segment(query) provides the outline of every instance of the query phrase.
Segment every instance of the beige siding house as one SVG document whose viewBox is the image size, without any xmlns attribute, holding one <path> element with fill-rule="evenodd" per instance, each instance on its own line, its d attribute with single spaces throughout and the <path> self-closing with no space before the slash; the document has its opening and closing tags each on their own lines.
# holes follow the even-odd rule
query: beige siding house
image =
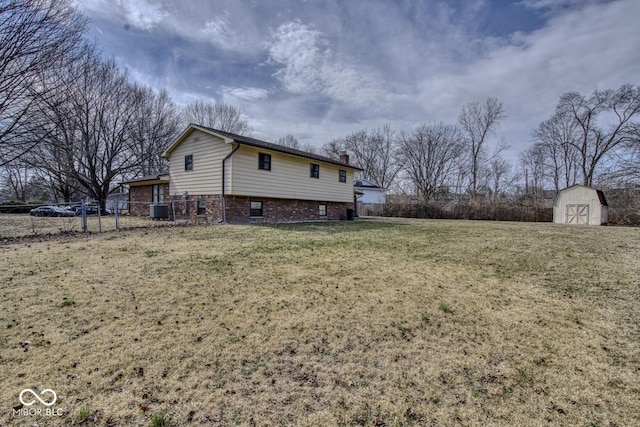
<svg viewBox="0 0 640 427">
<path fill-rule="evenodd" d="M 277 222 L 352 218 L 354 213 L 354 195 L 353 188 L 354 172 L 361 169 L 348 164 L 348 157 L 342 157 L 340 161 L 243 136 L 192 124 L 166 149 L 162 156 L 169 160 L 169 177 L 168 194 L 164 194 L 164 200 L 183 204 L 177 208 L 194 216 L 204 217 L 210 222 Z"/>
<path fill-rule="evenodd" d="M 185 192 L 192 194 L 217 194 L 221 192 L 222 161 L 232 150 L 231 139 L 226 140 L 218 136 L 199 130 L 187 128 L 188 134 L 182 134 L 183 139 L 178 138 L 162 155 L 169 159 L 170 195 L 181 195 Z M 186 168 L 185 161 L 190 156 L 192 164 Z"/>
<path fill-rule="evenodd" d="M 554 223 L 581 225 L 598 225 L 607 224 L 608 220 L 608 206 L 605 198 L 603 192 L 592 187 L 581 185 L 574 185 L 560 191 L 555 200 L 553 210 L 553 219 Z"/>
</svg>

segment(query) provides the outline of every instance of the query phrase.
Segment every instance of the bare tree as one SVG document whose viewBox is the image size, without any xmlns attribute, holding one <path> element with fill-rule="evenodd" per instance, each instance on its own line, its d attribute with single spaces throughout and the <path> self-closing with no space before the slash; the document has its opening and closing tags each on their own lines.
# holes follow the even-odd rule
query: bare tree
<svg viewBox="0 0 640 427">
<path fill-rule="evenodd" d="M 579 138 L 577 123 L 567 115 L 557 113 L 549 119 L 541 123 L 533 132 L 533 138 L 538 151 L 542 154 L 544 165 L 547 170 L 547 174 L 552 178 L 554 187 L 556 192 L 577 182 L 578 170 L 578 154 L 575 147 Z"/>
<path fill-rule="evenodd" d="M 32 123 L 32 136 L 50 147 L 48 153 L 59 153 L 66 175 L 76 181 L 89 197 L 93 198 L 104 208 L 113 183 L 117 178 L 121 179 L 139 166 L 131 133 L 135 121 L 137 105 L 134 88 L 128 81 L 128 76 L 120 70 L 114 60 L 103 61 L 92 46 L 88 46 L 83 50 L 82 58 L 69 69 L 58 74 L 58 80 L 63 82 L 64 90 L 57 90 L 54 94 L 38 102 L 40 116 L 39 121 Z M 46 160 L 40 167 L 48 168 Z"/>
<path fill-rule="evenodd" d="M 389 188 L 392 184 L 401 169 L 401 165 L 395 155 L 396 147 L 396 134 L 387 123 L 386 125 L 381 128 L 376 129 L 369 133 L 365 129 L 348 135 L 341 143 L 335 143 L 335 148 L 342 148 L 342 151 L 348 151 L 353 157 L 353 163 L 363 169 L 363 176 L 383 188 Z"/>
<path fill-rule="evenodd" d="M 7 163 L 19 157 L 32 148 L 36 141 L 30 141 L 23 137 L 23 125 L 31 120 L 30 114 L 36 97 L 48 95 L 39 84 L 42 73 L 64 65 L 65 61 L 80 43 L 85 29 L 85 20 L 72 6 L 71 0 L 0 0 L 0 118 L 0 164 Z"/>
<path fill-rule="evenodd" d="M 625 148 L 619 156 L 617 172 L 615 177 L 623 186 L 636 185 L 636 186 L 640 185 L 640 123 L 636 123 L 632 132 L 632 139 L 627 143 Z"/>
<path fill-rule="evenodd" d="M 505 159 L 499 156 L 494 156 L 489 163 L 490 189 L 494 198 L 500 197 L 512 185 L 514 180 L 514 176 L 512 173 L 512 164 Z"/>
<path fill-rule="evenodd" d="M 545 177 L 544 151 L 540 145 L 533 145 L 520 154 L 520 163 L 523 171 L 525 182 L 525 194 L 532 194 L 536 197 L 543 188 Z"/>
<path fill-rule="evenodd" d="M 450 181 L 455 179 L 457 162 L 464 149 L 463 139 L 459 129 L 455 126 L 438 123 L 429 125 L 422 125 L 409 133 L 401 132 L 398 139 L 398 155 L 401 160 L 408 178 L 414 185 L 418 194 L 426 201 L 433 199 L 440 192 L 446 192 Z"/>
<path fill-rule="evenodd" d="M 346 151 L 343 139 L 334 139 L 324 144 L 321 149 L 323 155 L 338 160 L 341 154 Z"/>
<path fill-rule="evenodd" d="M 130 132 L 133 144 L 133 153 L 138 163 L 136 174 L 146 175 L 157 174 L 167 170 L 167 161 L 160 156 L 177 136 L 180 130 L 180 119 L 177 107 L 170 98 L 167 92 L 163 90 L 158 93 L 149 87 L 136 85 L 134 91 L 135 113 Z"/>
<path fill-rule="evenodd" d="M 11 197 L 15 200 L 26 202 L 27 200 L 27 190 L 30 174 L 30 170 L 29 166 L 18 160 L 4 166 L 2 176 L 2 183 L 4 188 L 11 193 Z"/>
<path fill-rule="evenodd" d="M 279 138 L 276 142 L 276 144 L 284 146 L 289 148 L 301 150 L 301 146 L 297 138 L 291 134 L 288 134 L 284 137 Z"/>
<path fill-rule="evenodd" d="M 398 175 L 402 167 L 402 160 L 396 156 L 397 146 L 397 137 L 395 133 L 391 128 L 389 124 L 385 124 L 383 127 L 373 130 L 369 136 L 370 144 L 375 147 L 378 153 L 377 160 L 374 164 L 374 168 L 371 175 L 381 188 L 390 188 Z"/>
<path fill-rule="evenodd" d="M 66 202 L 77 200 L 83 193 L 81 187 L 69 171 L 67 165 L 67 153 L 63 145 L 47 143 L 51 140 L 45 139 L 43 142 L 35 146 L 24 159 L 34 169 L 34 174 L 40 178 L 46 184 L 54 198 L 58 202 L 62 201 Z"/>
<path fill-rule="evenodd" d="M 640 89 L 631 85 L 624 85 L 616 90 L 594 91 L 592 95 L 587 97 L 577 93 L 567 93 L 562 95 L 556 110 L 556 114 L 573 121 L 577 126 L 578 137 L 566 142 L 578 152 L 579 162 L 583 185 L 591 186 L 598 168 L 607 155 L 611 154 L 617 148 L 633 143 L 638 123 L 633 121 L 640 116 Z"/>
<path fill-rule="evenodd" d="M 279 138 L 276 142 L 276 144 L 301 151 L 306 153 L 319 154 L 317 147 L 308 142 L 301 144 L 296 137 L 291 134 L 288 134 L 284 137 Z"/>
<path fill-rule="evenodd" d="M 46 182 L 39 176 L 35 173 L 35 169 L 21 159 L 18 159 L 6 165 L 0 169 L 0 187 L 2 192 L 15 200 L 25 202 L 39 200 L 37 201 L 49 200 L 50 193 Z"/>
<path fill-rule="evenodd" d="M 495 98 L 489 98 L 483 103 L 475 101 L 470 102 L 463 107 L 458 119 L 459 124 L 464 133 L 467 146 L 467 153 L 469 161 L 470 175 L 470 192 L 474 198 L 478 195 L 479 183 L 482 171 L 488 162 L 487 147 L 489 137 L 496 129 L 500 121 L 505 117 L 503 103 Z"/>
<path fill-rule="evenodd" d="M 243 135 L 250 135 L 253 131 L 248 121 L 244 118 L 240 109 L 232 105 L 220 103 L 213 103 L 202 101 L 197 101 L 184 107 L 183 112 L 183 117 L 186 122 L 208 127 L 227 132 Z"/>
</svg>

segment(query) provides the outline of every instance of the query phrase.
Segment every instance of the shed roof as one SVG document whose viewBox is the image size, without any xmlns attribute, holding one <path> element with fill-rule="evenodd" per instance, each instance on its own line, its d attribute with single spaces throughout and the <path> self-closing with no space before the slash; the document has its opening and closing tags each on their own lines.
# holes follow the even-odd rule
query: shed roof
<svg viewBox="0 0 640 427">
<path fill-rule="evenodd" d="M 140 185 L 158 182 L 164 182 L 169 183 L 169 172 L 164 172 L 159 174 L 148 175 L 130 180 L 121 182 L 120 184 L 136 185 Z"/>
<path fill-rule="evenodd" d="M 574 188 L 580 187 L 588 189 L 595 191 L 598 197 L 599 201 L 599 203 L 603 206 L 608 206 L 606 199 L 603 192 L 602 191 L 592 187 L 584 185 L 579 184 L 575 184 L 573 185 L 565 188 L 561 190 L 560 191 L 558 195 L 563 192 L 570 190 Z"/>
<path fill-rule="evenodd" d="M 600 190 L 596 190 L 597 192 L 598 197 L 601 205 L 605 206 L 609 206 L 608 205 L 603 192 Z"/>
<path fill-rule="evenodd" d="M 376 190 L 384 190 L 383 188 L 376 184 L 368 180 L 364 179 L 359 179 L 361 180 L 357 180 L 354 182 L 354 186 L 357 187 L 365 189 Z"/>
</svg>

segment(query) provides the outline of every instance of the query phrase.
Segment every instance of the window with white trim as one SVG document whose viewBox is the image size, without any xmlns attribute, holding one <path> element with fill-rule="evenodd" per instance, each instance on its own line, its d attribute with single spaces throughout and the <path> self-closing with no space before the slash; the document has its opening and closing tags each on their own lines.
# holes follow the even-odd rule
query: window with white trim
<svg viewBox="0 0 640 427">
<path fill-rule="evenodd" d="M 163 195 L 164 185 L 162 184 L 153 184 L 152 187 L 152 202 L 155 203 L 162 203 L 164 199 L 163 200 Z"/>
<path fill-rule="evenodd" d="M 250 204 L 250 216 L 253 217 L 262 217 L 263 215 L 263 202 L 261 201 L 251 201 Z"/>
</svg>

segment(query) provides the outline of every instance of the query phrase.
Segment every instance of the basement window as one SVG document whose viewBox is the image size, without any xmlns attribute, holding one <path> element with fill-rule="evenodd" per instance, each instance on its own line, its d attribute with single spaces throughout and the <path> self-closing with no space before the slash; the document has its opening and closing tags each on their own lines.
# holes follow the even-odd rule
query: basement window
<svg viewBox="0 0 640 427">
<path fill-rule="evenodd" d="M 205 215 L 206 213 L 206 199 L 198 199 L 197 202 L 197 215 Z"/>
<path fill-rule="evenodd" d="M 253 217 L 262 217 L 263 215 L 263 202 L 261 201 L 251 201 L 250 204 L 250 216 Z"/>
<path fill-rule="evenodd" d="M 263 170 L 267 170 L 270 171 L 271 169 L 271 154 L 259 153 L 259 169 Z"/>
<path fill-rule="evenodd" d="M 186 155 L 185 158 L 185 171 L 189 171 L 193 170 L 193 155 Z"/>
<path fill-rule="evenodd" d="M 320 204 L 319 206 L 318 215 L 321 216 L 327 216 L 327 205 L 325 204 Z"/>
<path fill-rule="evenodd" d="M 310 177 L 319 179 L 319 165 L 317 164 L 310 164 Z"/>
</svg>

